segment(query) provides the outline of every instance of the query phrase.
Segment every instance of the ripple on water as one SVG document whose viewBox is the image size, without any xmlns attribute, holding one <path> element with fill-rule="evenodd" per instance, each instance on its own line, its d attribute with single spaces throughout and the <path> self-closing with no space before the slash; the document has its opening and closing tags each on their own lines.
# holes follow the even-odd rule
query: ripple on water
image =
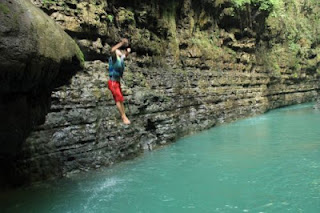
<svg viewBox="0 0 320 213">
<path fill-rule="evenodd" d="M 6 199 L 5 209 L 9 212 L 57 212 L 132 213 L 144 212 L 161 213 L 165 212 L 184 213 L 204 213 L 219 212 L 228 213 L 249 212 L 274 213 L 295 212 L 320 213 L 320 132 L 319 128 L 320 116 L 312 110 L 312 105 L 302 105 L 294 107 L 272 111 L 264 115 L 239 121 L 229 125 L 223 125 L 196 135 L 184 138 L 172 145 L 145 155 L 139 159 L 118 165 L 101 172 L 87 174 L 85 178 L 73 179 L 62 184 L 56 184 L 52 186 L 36 187 L 30 190 L 10 193 L 0 197 Z"/>
</svg>

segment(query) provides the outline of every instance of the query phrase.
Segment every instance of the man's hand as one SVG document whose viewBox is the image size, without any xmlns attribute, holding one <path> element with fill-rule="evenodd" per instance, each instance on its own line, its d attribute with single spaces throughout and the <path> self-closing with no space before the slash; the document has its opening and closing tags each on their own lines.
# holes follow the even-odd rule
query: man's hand
<svg viewBox="0 0 320 213">
<path fill-rule="evenodd" d="M 121 40 L 123 44 L 123 45 L 128 46 L 129 43 L 128 39 L 124 38 L 122 38 Z"/>
<path fill-rule="evenodd" d="M 111 52 L 114 52 L 118 49 L 123 46 L 126 47 L 127 47 L 129 43 L 128 39 L 124 38 L 122 38 L 121 41 L 122 42 L 120 42 L 111 48 Z"/>
</svg>

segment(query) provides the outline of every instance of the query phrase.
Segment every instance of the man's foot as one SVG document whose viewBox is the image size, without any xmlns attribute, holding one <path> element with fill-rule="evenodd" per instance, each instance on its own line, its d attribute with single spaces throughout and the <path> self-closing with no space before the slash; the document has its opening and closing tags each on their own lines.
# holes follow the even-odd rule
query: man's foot
<svg viewBox="0 0 320 213">
<path fill-rule="evenodd" d="M 125 115 L 122 119 L 124 124 L 128 125 L 132 123 L 130 121 Z"/>
</svg>

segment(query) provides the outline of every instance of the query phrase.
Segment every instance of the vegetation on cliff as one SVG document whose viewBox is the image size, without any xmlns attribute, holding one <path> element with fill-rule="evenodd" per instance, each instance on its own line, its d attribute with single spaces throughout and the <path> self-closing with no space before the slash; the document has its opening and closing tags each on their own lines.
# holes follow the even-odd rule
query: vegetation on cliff
<svg viewBox="0 0 320 213">
<path fill-rule="evenodd" d="M 224 0 L 220 1 L 213 1 L 221 5 L 229 3 L 231 6 L 223 11 L 226 17 L 233 19 L 238 25 L 240 33 L 235 29 L 227 25 L 228 30 L 233 33 L 239 38 L 252 36 L 256 38 L 257 50 L 261 52 L 258 58 L 265 66 L 268 71 L 275 77 L 280 77 L 282 68 L 288 67 L 294 78 L 303 77 L 301 70 L 305 70 L 310 73 L 320 73 L 319 67 L 320 61 L 320 48 L 319 50 L 320 39 L 319 35 L 320 31 L 320 2 L 315 0 L 288 0 L 290 1 L 276 0 Z M 225 17 L 224 21 L 229 20 Z"/>
<path fill-rule="evenodd" d="M 151 0 L 136 1 L 110 0 L 106 1 L 98 0 L 90 3 L 82 0 L 32 0 L 37 4 L 42 7 L 68 32 L 73 36 L 79 38 L 79 44 L 85 53 L 87 60 L 97 59 L 106 60 L 110 46 L 122 36 L 130 38 L 134 51 L 140 56 L 152 56 L 151 63 L 162 61 L 166 58 L 170 58 L 167 62 L 180 65 L 205 68 L 210 67 L 222 60 L 228 59 L 237 60 L 235 53 L 240 50 L 247 52 L 257 51 L 258 60 L 265 65 L 267 71 L 275 77 L 280 76 L 282 67 L 289 67 L 293 76 L 299 77 L 302 69 L 314 73 L 319 72 L 319 60 L 320 27 L 319 23 L 320 15 L 320 3 L 316 0 L 209 0 L 195 1 L 191 0 L 165 1 Z M 202 59 L 192 63 L 190 57 Z M 91 37 L 92 41 L 84 40 L 84 35 Z M 210 63 L 210 58 L 216 62 Z M 203 66 L 198 65 L 205 61 Z"/>
<path fill-rule="evenodd" d="M 212 127 L 216 124 L 265 112 L 278 107 L 314 100 L 319 89 L 319 7 L 318 1 L 304 0 L 264 0 L 214 0 L 94 0 L 30 0 L 40 7 L 71 36 L 76 40 L 84 54 L 85 60 L 85 71 L 77 73 L 71 80 L 70 84 L 56 89 L 52 95 L 51 112 L 47 115 L 45 123 L 35 130 L 28 138 L 14 166 L 16 174 L 26 180 L 35 180 L 65 175 L 77 171 L 109 165 L 139 153 L 143 149 L 147 149 L 173 141 L 184 135 Z M 119 125 L 115 110 L 114 103 L 106 85 L 107 77 L 106 70 L 110 47 L 122 37 L 129 37 L 133 53 L 127 61 L 124 79 L 127 84 L 123 88 L 130 117 L 134 122 L 134 126 L 124 128 Z"/>
</svg>

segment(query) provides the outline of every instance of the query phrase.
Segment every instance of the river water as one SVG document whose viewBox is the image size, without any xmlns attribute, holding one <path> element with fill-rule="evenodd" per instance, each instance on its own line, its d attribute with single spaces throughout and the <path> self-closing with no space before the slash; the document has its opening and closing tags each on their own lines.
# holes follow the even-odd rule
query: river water
<svg viewBox="0 0 320 213">
<path fill-rule="evenodd" d="M 311 104 L 304 104 L 272 111 L 263 115 L 216 127 L 207 131 L 181 139 L 177 143 L 144 155 L 139 158 L 129 162 L 125 162 L 104 170 L 87 173 L 57 181 L 25 188 L 0 193 L 1 212 L 18 212 L 91 213 L 178 213 L 237 212 L 297 212 L 320 213 L 320 112 L 313 109 Z"/>
</svg>

